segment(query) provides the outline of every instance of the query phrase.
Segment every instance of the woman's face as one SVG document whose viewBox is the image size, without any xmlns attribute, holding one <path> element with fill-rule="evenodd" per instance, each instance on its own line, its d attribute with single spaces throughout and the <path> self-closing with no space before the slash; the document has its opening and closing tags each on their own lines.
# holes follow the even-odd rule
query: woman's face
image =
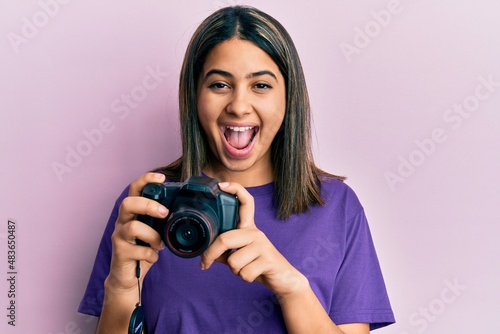
<svg viewBox="0 0 500 334">
<path fill-rule="evenodd" d="M 262 50 L 249 41 L 232 39 L 221 43 L 209 52 L 198 81 L 197 96 L 198 117 L 208 140 L 211 150 L 217 161 L 216 165 L 209 166 L 205 172 L 209 175 L 222 179 L 240 182 L 243 186 L 252 186 L 271 182 L 273 178 L 270 150 L 271 144 L 283 121 L 286 107 L 286 96 L 285 81 L 275 62 Z"/>
</svg>

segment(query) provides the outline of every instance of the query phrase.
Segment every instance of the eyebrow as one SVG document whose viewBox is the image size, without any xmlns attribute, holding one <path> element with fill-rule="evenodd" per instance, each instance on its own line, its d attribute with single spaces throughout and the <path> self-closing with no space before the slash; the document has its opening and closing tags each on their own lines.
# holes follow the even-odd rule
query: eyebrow
<svg viewBox="0 0 500 334">
<path fill-rule="evenodd" d="M 213 69 L 209 71 L 208 71 L 206 75 L 205 76 L 205 81 L 209 76 L 214 75 L 220 75 L 227 78 L 234 78 L 233 74 L 229 72 L 218 69 Z M 277 77 L 272 71 L 266 70 L 261 70 L 263 71 L 259 71 L 248 74 L 245 78 L 248 79 L 266 75 L 268 75 L 272 77 L 277 81 L 278 81 Z"/>
</svg>

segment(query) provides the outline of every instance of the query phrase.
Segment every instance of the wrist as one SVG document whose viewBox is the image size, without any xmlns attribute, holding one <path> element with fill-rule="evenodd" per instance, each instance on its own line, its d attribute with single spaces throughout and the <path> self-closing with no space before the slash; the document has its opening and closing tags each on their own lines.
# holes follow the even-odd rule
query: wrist
<svg viewBox="0 0 500 334">
<path fill-rule="evenodd" d="M 281 304 L 295 299 L 299 299 L 310 291 L 311 291 L 309 280 L 302 273 L 295 269 L 294 272 L 284 276 L 283 280 L 286 284 L 285 283 L 285 288 L 280 291 L 275 292 L 276 296 Z"/>
<path fill-rule="evenodd" d="M 129 282 L 125 283 L 113 275 L 111 274 L 104 280 L 104 288 L 106 293 L 115 294 L 125 295 L 129 294 L 133 294 L 137 295 L 137 279 L 133 280 Z M 142 279 L 140 283 L 142 285 Z"/>
<path fill-rule="evenodd" d="M 129 288 L 121 283 L 113 276 L 109 274 L 104 283 L 104 300 L 98 325 L 97 333 L 126 333 L 132 313 L 139 299 L 136 279 L 135 286 Z"/>
</svg>

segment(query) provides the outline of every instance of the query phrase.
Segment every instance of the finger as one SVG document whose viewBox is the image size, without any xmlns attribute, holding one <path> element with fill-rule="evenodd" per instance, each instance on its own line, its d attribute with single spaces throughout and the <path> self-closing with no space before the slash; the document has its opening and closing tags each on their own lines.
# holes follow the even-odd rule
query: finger
<svg viewBox="0 0 500 334">
<path fill-rule="evenodd" d="M 241 270 L 257 259 L 260 258 L 262 250 L 260 246 L 259 247 L 256 243 L 252 243 L 248 245 L 233 252 L 228 256 L 227 260 L 227 264 L 231 270 L 235 275 L 239 275 Z"/>
<path fill-rule="evenodd" d="M 129 196 L 140 196 L 145 185 L 149 183 L 163 183 L 165 180 L 165 175 L 161 173 L 150 172 L 143 175 L 136 180 L 130 185 L 129 192 Z"/>
<path fill-rule="evenodd" d="M 134 220 L 124 225 L 120 228 L 115 230 L 116 238 L 124 241 L 130 244 L 137 244 L 137 239 L 138 239 L 149 244 L 151 248 L 158 251 L 164 249 L 165 246 L 158 232 L 151 227 L 144 223 L 136 220 Z"/>
<path fill-rule="evenodd" d="M 153 200 L 144 197 L 136 196 L 130 196 L 125 198 L 122 202 L 120 206 L 119 213 L 117 224 L 124 224 L 131 220 L 135 219 L 136 215 L 147 215 L 156 218 L 165 218 L 168 214 L 169 210 L 161 204 Z"/>
<path fill-rule="evenodd" d="M 215 258 L 215 262 L 219 262 L 219 263 L 227 265 L 227 260 L 230 255 L 232 251 L 225 251 L 221 256 L 216 259 Z M 202 264 L 199 265 L 203 268 L 204 268 Z"/>
<path fill-rule="evenodd" d="M 205 251 L 201 256 L 200 266 L 203 270 L 210 268 L 214 261 L 218 260 L 224 263 L 224 258 L 221 258 L 226 251 L 243 247 L 248 244 L 252 242 L 253 238 L 248 231 L 234 229 L 223 233 L 218 236 L 215 240 Z"/>
<path fill-rule="evenodd" d="M 240 204 L 239 215 L 239 219 L 238 228 L 247 228 L 251 226 L 255 225 L 254 218 L 254 199 L 246 189 L 240 184 L 233 182 L 223 182 L 219 184 L 219 188 L 224 191 L 234 195 L 238 198 Z"/>
<path fill-rule="evenodd" d="M 158 250 L 154 249 L 151 247 L 144 247 L 136 245 L 129 241 L 124 238 L 121 231 L 115 231 L 112 236 L 113 246 L 113 257 L 120 263 L 125 263 L 129 262 L 132 266 L 136 260 L 145 261 L 152 264 L 158 260 Z"/>
<path fill-rule="evenodd" d="M 258 278 L 267 270 L 266 263 L 264 260 L 263 262 L 259 256 L 252 261 L 246 264 L 237 274 L 239 276 L 245 281 L 251 283 L 255 281 Z M 230 261 L 230 259 L 227 260 Z"/>
</svg>

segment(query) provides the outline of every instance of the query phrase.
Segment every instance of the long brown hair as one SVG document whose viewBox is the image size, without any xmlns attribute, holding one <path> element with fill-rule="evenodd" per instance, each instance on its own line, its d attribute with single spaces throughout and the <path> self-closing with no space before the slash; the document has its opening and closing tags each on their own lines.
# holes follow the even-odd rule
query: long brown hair
<svg viewBox="0 0 500 334">
<path fill-rule="evenodd" d="M 274 177 L 275 200 L 278 208 L 277 217 L 286 220 L 291 214 L 308 211 L 310 205 L 324 204 L 320 191 L 320 177 L 330 177 L 343 180 L 344 178 L 324 172 L 316 166 L 313 159 L 311 143 L 311 120 L 309 99 L 305 79 L 299 57 L 291 37 L 280 23 L 269 15 L 252 7 L 240 6 L 221 8 L 204 20 L 195 32 L 187 48 L 180 76 L 179 92 L 180 123 L 182 131 L 182 155 L 179 159 L 167 166 L 155 170 L 165 173 L 170 179 L 183 180 L 190 176 L 201 174 L 203 168 L 210 163 L 211 153 L 197 116 L 197 85 L 207 54 L 219 43 L 234 38 L 250 41 L 267 53 L 278 66 L 285 80 L 287 101 L 284 121 L 271 146 L 271 155 Z"/>
</svg>

